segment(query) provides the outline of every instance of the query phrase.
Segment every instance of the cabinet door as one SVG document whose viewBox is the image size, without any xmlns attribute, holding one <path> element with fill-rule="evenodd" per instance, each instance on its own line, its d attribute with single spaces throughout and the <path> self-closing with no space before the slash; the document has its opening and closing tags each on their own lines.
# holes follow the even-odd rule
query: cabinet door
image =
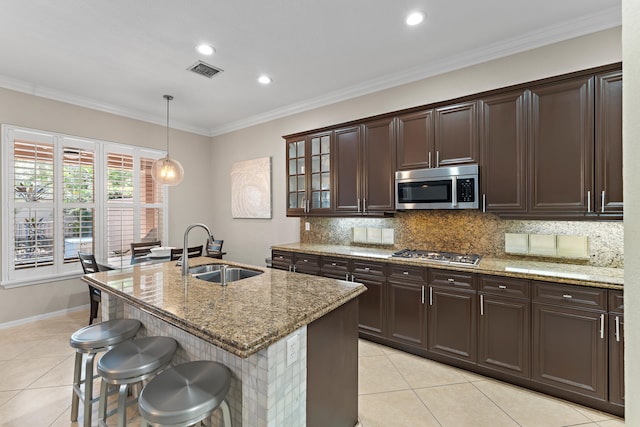
<svg viewBox="0 0 640 427">
<path fill-rule="evenodd" d="M 289 252 L 282 251 L 276 250 L 272 250 L 272 268 L 283 270 L 291 271 L 293 264 L 293 253 Z"/>
<path fill-rule="evenodd" d="M 301 216 L 306 212 L 307 188 L 307 184 L 305 171 L 307 170 L 306 159 L 307 146 L 305 137 L 291 139 L 286 141 L 287 157 L 287 216 Z"/>
<path fill-rule="evenodd" d="M 397 170 L 404 170 L 424 168 L 431 168 L 435 161 L 434 147 L 433 110 L 428 110 L 419 112 L 406 114 L 402 115 L 397 118 L 398 127 L 397 134 Z"/>
<path fill-rule="evenodd" d="M 596 138 L 595 142 L 596 152 L 596 204 L 598 212 L 603 213 L 622 214 L 623 208 L 622 155 L 622 71 L 617 71 L 610 73 L 596 76 Z"/>
<path fill-rule="evenodd" d="M 526 212 L 527 207 L 526 190 L 527 181 L 526 164 L 527 135 L 526 130 L 526 103 L 525 96 L 528 100 L 528 92 L 519 91 L 511 93 L 496 95 L 482 100 L 481 109 L 481 121 L 480 144 L 481 157 L 480 170 L 483 197 L 482 202 L 483 212 L 516 213 Z"/>
<path fill-rule="evenodd" d="M 607 335 L 604 312 L 584 310 L 552 305 L 533 303 L 533 337 L 532 380 L 581 394 L 604 400 L 607 399 Z"/>
<path fill-rule="evenodd" d="M 429 296 L 428 317 L 427 321 L 428 329 L 428 348 L 430 352 L 470 362 L 476 362 L 476 351 L 477 333 L 476 318 L 477 312 L 476 293 L 429 286 Z"/>
<path fill-rule="evenodd" d="M 478 162 L 478 138 L 477 115 L 477 101 L 472 101 L 448 106 L 440 107 L 435 110 L 435 128 L 434 147 L 436 152 L 435 167 L 457 164 L 474 163 Z"/>
<path fill-rule="evenodd" d="M 524 378 L 530 378 L 530 301 L 525 300 L 501 297 L 489 294 L 480 293 L 480 313 L 478 327 L 478 364 L 493 369 Z"/>
<path fill-rule="evenodd" d="M 625 405 L 624 394 L 625 383 L 624 380 L 624 316 L 620 314 L 609 314 L 609 399 L 613 404 Z"/>
<path fill-rule="evenodd" d="M 593 211 L 594 202 L 593 185 L 593 78 L 581 77 L 575 79 L 533 88 L 529 121 L 529 140 L 530 144 L 529 165 L 530 182 L 529 187 L 529 206 L 532 213 L 582 214 Z"/>
<path fill-rule="evenodd" d="M 388 326 L 389 336 L 392 340 L 418 347 L 425 348 L 425 285 L 420 283 L 402 282 L 393 280 L 389 280 L 389 307 Z"/>
<path fill-rule="evenodd" d="M 300 273 L 315 275 L 320 275 L 320 256 L 311 254 L 296 253 L 294 259 L 294 271 Z"/>
<path fill-rule="evenodd" d="M 363 126 L 364 132 L 363 157 L 364 163 L 362 182 L 362 213 L 395 211 L 394 175 L 395 169 L 395 132 L 393 119 L 384 119 L 367 123 Z"/>
<path fill-rule="evenodd" d="M 340 129 L 335 131 L 335 154 L 334 181 L 336 202 L 335 207 L 335 211 L 340 212 L 361 212 L 361 207 L 360 180 L 362 167 L 360 154 L 361 150 L 361 143 L 360 126 L 350 127 L 351 128 Z"/>
<path fill-rule="evenodd" d="M 361 332 L 382 337 L 385 335 L 385 311 L 384 307 L 387 296 L 385 290 L 386 279 L 372 276 L 358 275 L 354 274 L 354 281 L 364 284 L 368 290 L 358 296 L 359 311 L 359 327 Z"/>
</svg>

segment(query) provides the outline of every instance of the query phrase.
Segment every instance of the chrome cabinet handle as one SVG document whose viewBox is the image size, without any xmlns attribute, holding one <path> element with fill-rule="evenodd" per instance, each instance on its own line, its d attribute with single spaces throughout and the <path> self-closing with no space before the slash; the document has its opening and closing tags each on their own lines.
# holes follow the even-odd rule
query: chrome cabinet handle
<svg viewBox="0 0 640 427">
<path fill-rule="evenodd" d="M 428 168 L 431 168 L 431 157 L 432 155 L 430 151 L 428 153 Z"/>
<path fill-rule="evenodd" d="M 507 289 L 507 286 L 505 285 L 499 285 L 498 288 L 501 289 Z"/>
<path fill-rule="evenodd" d="M 480 294 L 480 315 L 483 316 L 484 314 L 483 304 L 484 300 L 483 298 L 483 294 Z"/>
<path fill-rule="evenodd" d="M 363 213 L 366 213 L 366 198 L 363 198 Z"/>
<path fill-rule="evenodd" d="M 564 293 L 563 298 L 568 299 L 572 299 L 572 295 L 568 294 L 565 294 Z"/>
<path fill-rule="evenodd" d="M 403 271 L 403 273 L 401 274 L 405 275 L 409 275 L 409 272 L 407 271 Z"/>
<path fill-rule="evenodd" d="M 452 278 L 448 278 L 447 281 L 451 283 L 454 283 L 455 281 L 456 280 Z"/>
<path fill-rule="evenodd" d="M 433 304 L 433 288 L 431 287 L 429 287 L 429 305 L 432 306 Z"/>
<path fill-rule="evenodd" d="M 360 212 L 360 198 L 358 198 L 357 201 L 357 212 Z"/>
<path fill-rule="evenodd" d="M 591 212 L 591 192 L 590 189 L 587 193 L 587 212 Z"/>
<path fill-rule="evenodd" d="M 349 273 L 346 273 L 346 275 L 345 280 L 348 281 L 349 281 Z"/>
<path fill-rule="evenodd" d="M 336 266 L 337 264 L 334 262 L 331 263 L 332 266 Z"/>
<path fill-rule="evenodd" d="M 369 267 L 365 267 L 364 270 L 364 271 L 369 272 L 370 270 L 370 268 Z"/>
<path fill-rule="evenodd" d="M 440 150 L 436 151 L 436 164 L 435 166 L 436 168 L 439 167 L 439 151 Z"/>
<path fill-rule="evenodd" d="M 601 314 L 600 317 L 600 338 L 603 339 L 604 337 L 604 314 Z"/>
<path fill-rule="evenodd" d="M 616 316 L 615 319 L 615 333 L 616 341 L 619 342 L 620 342 L 620 321 L 619 316 Z"/>
<path fill-rule="evenodd" d="M 605 212 L 605 191 L 604 189 L 601 193 L 601 211 L 604 212 Z"/>
<path fill-rule="evenodd" d="M 482 208 L 482 212 L 486 212 L 486 194 L 483 194 Z"/>
<path fill-rule="evenodd" d="M 424 306 L 425 300 L 425 287 L 426 286 L 422 285 L 421 294 L 421 301 Z"/>
</svg>

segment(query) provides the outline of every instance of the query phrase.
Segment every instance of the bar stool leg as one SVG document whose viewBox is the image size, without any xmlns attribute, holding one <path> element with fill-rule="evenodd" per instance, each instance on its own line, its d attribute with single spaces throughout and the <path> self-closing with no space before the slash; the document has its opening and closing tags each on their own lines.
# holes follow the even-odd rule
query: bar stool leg
<svg viewBox="0 0 640 427">
<path fill-rule="evenodd" d="M 117 417 L 118 427 L 126 427 L 126 404 L 128 388 L 129 384 L 121 384 L 119 387 L 118 400 Z"/>
<path fill-rule="evenodd" d="M 93 374 L 94 360 L 97 353 L 88 354 L 85 362 L 84 399 L 84 427 L 91 427 L 92 404 L 93 396 Z"/>
<path fill-rule="evenodd" d="M 101 384 L 99 402 L 99 408 L 98 412 L 99 422 L 106 420 L 107 406 L 108 388 L 108 384 L 102 379 Z"/>
<path fill-rule="evenodd" d="M 79 396 L 76 390 L 80 390 L 81 381 L 82 359 L 82 353 L 76 351 L 74 366 L 74 372 L 73 385 L 72 396 L 71 417 L 71 421 L 77 421 L 79 405 Z"/>
<path fill-rule="evenodd" d="M 220 407 L 222 411 L 224 427 L 231 427 L 232 425 L 231 423 L 230 408 L 225 398 L 220 405 Z"/>
</svg>

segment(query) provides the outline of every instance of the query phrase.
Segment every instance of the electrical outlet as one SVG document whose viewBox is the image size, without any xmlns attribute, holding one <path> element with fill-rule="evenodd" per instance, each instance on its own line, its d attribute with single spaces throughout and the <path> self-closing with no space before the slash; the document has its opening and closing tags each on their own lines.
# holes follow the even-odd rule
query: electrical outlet
<svg viewBox="0 0 640 427">
<path fill-rule="evenodd" d="M 299 347 L 299 338 L 297 334 L 287 340 L 286 345 L 287 343 L 286 365 L 289 366 L 294 363 L 298 359 Z"/>
<path fill-rule="evenodd" d="M 310 231 L 310 224 L 309 222 L 305 222 L 305 231 Z"/>
</svg>

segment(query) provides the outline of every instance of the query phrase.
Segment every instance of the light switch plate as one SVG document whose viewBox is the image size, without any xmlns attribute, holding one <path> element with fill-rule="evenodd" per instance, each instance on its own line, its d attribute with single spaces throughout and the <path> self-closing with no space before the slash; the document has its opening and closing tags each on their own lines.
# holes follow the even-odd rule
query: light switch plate
<svg viewBox="0 0 640 427">
<path fill-rule="evenodd" d="M 556 256 L 556 235 L 536 234 L 529 234 L 529 255 Z"/>
<path fill-rule="evenodd" d="M 571 258 L 590 259 L 590 254 L 589 245 L 587 236 L 558 235 L 557 238 L 557 252 L 558 256 Z"/>
<path fill-rule="evenodd" d="M 528 241 L 529 235 L 520 233 L 505 233 L 505 252 L 515 254 L 528 254 Z"/>
<path fill-rule="evenodd" d="M 380 244 L 382 243 L 382 230 L 379 228 L 367 228 L 367 243 Z"/>
<path fill-rule="evenodd" d="M 387 228 L 383 228 L 382 231 L 382 243 L 385 244 L 394 244 L 394 229 Z"/>
<path fill-rule="evenodd" d="M 362 227 L 353 227 L 352 230 L 352 241 L 358 243 L 366 243 L 367 241 L 367 229 Z"/>
</svg>

